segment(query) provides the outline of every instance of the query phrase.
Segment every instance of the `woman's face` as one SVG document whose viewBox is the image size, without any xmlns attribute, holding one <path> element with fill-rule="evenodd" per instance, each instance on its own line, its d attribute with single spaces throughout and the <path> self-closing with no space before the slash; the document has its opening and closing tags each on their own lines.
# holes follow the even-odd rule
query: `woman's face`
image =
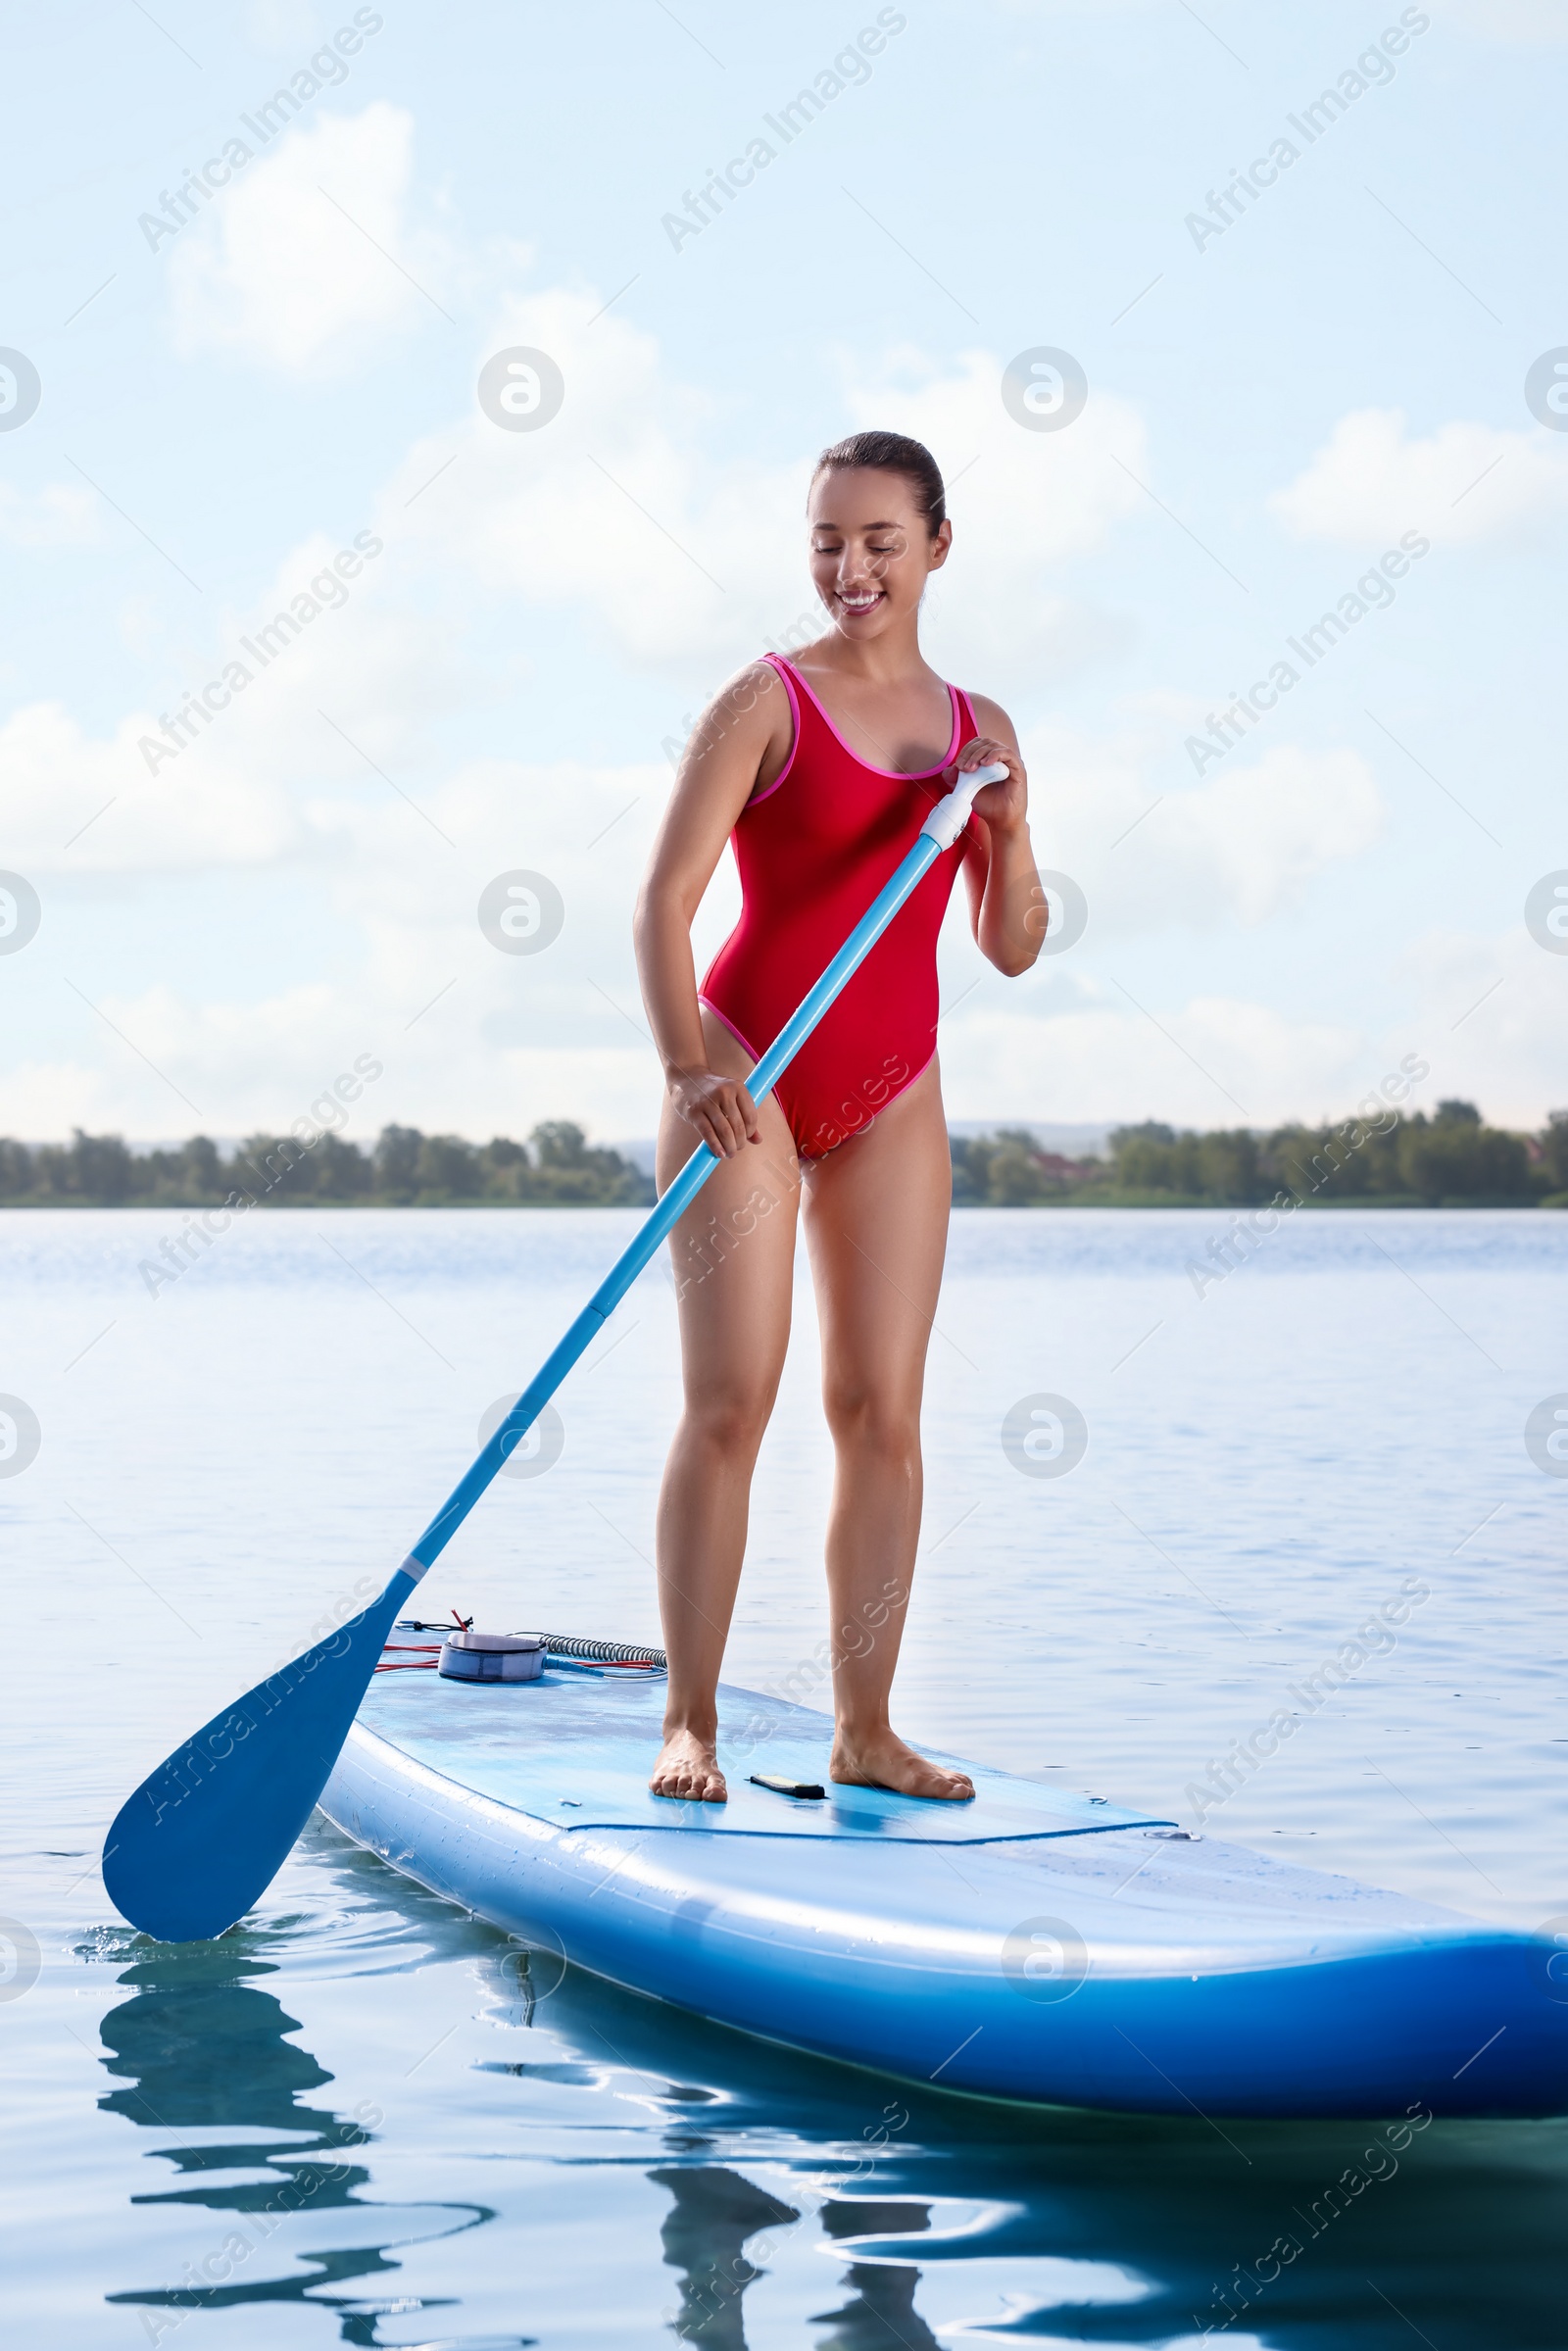
<svg viewBox="0 0 1568 2351">
<path fill-rule="evenodd" d="M 869 468 L 823 470 L 812 486 L 808 502 L 811 578 L 839 632 L 853 641 L 878 637 L 916 614 L 928 576 L 946 560 L 952 528 L 945 520 L 933 536 L 918 509 L 913 484 L 902 473 Z"/>
</svg>

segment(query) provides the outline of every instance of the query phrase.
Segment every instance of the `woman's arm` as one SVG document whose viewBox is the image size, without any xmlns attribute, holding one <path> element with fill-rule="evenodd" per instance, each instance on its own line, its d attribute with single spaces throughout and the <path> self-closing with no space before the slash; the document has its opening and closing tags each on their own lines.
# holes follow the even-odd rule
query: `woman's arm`
<svg viewBox="0 0 1568 2351">
<path fill-rule="evenodd" d="M 792 715 L 776 670 L 759 661 L 739 673 L 706 710 L 686 748 L 639 896 L 634 932 L 642 993 L 673 1107 L 717 1154 L 727 1158 L 760 1138 L 756 1106 L 743 1081 L 715 1074 L 708 1065 L 690 937 L 692 921 L 731 832 L 754 790 L 778 775 L 790 752 Z"/>
<path fill-rule="evenodd" d="M 982 732 L 962 749 L 955 765 L 960 773 L 994 762 L 1007 765 L 1007 779 L 982 788 L 975 796 L 974 810 L 981 824 L 966 834 L 964 867 L 975 938 L 986 957 L 1006 976 L 1018 976 L 1033 966 L 1041 951 L 1049 918 L 1049 903 L 1036 866 L 1027 824 L 1027 777 L 1011 722 L 999 705 L 977 696 L 970 699 Z"/>
</svg>

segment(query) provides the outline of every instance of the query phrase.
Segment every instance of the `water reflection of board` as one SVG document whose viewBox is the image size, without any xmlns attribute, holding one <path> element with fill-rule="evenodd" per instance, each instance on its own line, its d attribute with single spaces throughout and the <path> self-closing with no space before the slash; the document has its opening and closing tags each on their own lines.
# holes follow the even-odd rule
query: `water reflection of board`
<svg viewBox="0 0 1568 2351">
<path fill-rule="evenodd" d="M 662 1709 L 662 1682 L 600 1682 L 555 1665 L 529 1685 L 462 1685 L 427 1674 L 389 1675 L 374 1682 L 320 1804 L 342 1831 L 425 1886 L 596 1974 L 716 2021 L 854 2063 L 984 2095 L 1126 2110 L 1267 2115 L 1544 2114 L 1568 2111 L 1568 1991 L 1549 1977 L 1547 1943 L 1234 1846 L 1183 1838 L 1165 1823 L 970 1764 L 977 1797 L 960 1807 L 832 1786 L 822 1801 L 797 1800 L 751 1784 L 750 1773 L 825 1784 L 831 1725 L 824 1715 L 737 1690 L 722 1690 L 719 1751 L 733 1793 L 724 1807 L 655 1799 L 645 1787 Z"/>
</svg>

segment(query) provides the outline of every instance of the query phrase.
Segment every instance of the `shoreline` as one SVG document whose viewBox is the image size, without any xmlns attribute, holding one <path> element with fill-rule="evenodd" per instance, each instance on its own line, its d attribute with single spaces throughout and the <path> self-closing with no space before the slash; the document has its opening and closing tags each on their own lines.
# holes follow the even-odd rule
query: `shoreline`
<svg viewBox="0 0 1568 2351">
<path fill-rule="evenodd" d="M 398 1201 L 379 1200 L 322 1200 L 308 1197 L 297 1201 L 257 1200 L 255 1205 L 270 1213 L 397 1212 L 413 1209 L 420 1212 L 553 1213 L 569 1210 L 638 1210 L 653 1202 L 589 1200 L 420 1200 Z M 954 1214 L 984 1210 L 1011 1215 L 1080 1209 L 1103 1209 L 1117 1212 L 1177 1211 L 1193 1213 L 1241 1212 L 1273 1204 L 1277 1194 L 1253 1200 L 1217 1200 L 1192 1196 L 1064 1198 L 1014 1202 L 954 1200 Z M 1535 1199 L 1445 1197 L 1433 1201 L 1416 1196 L 1355 1195 L 1336 1199 L 1298 1198 L 1295 1212 L 1395 1211 L 1432 1213 L 1457 1210 L 1518 1214 L 1568 1211 L 1568 1193 Z M 223 1207 L 224 1200 L 207 1196 L 170 1196 L 152 1200 L 114 1201 L 56 1198 L 0 1201 L 0 1216 L 49 1211 L 77 1212 L 159 1213 L 172 1209 L 199 1210 Z"/>
</svg>

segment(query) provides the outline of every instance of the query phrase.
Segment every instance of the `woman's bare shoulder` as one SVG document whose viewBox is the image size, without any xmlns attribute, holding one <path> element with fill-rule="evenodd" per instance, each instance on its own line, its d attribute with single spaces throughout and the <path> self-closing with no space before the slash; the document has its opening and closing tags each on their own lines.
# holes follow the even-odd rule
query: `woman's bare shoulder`
<svg viewBox="0 0 1568 2351">
<path fill-rule="evenodd" d="M 742 664 L 723 684 L 705 707 L 693 735 L 693 743 L 711 748 L 731 736 L 760 746 L 789 724 L 788 701 L 777 671 L 768 661 L 760 658 Z"/>
<path fill-rule="evenodd" d="M 766 657 L 758 657 L 742 663 L 725 681 L 713 697 L 714 706 L 729 698 L 742 699 L 750 695 L 767 691 L 769 687 L 778 685 L 777 673 L 771 661 Z"/>
<path fill-rule="evenodd" d="M 776 669 L 765 660 L 744 662 L 707 703 L 690 733 L 679 762 L 674 805 L 715 807 L 726 812 L 727 825 L 755 791 L 772 780 L 787 759 L 794 733 L 790 700 Z"/>
<path fill-rule="evenodd" d="M 979 733 L 1017 744 L 1016 730 L 1007 712 L 998 702 L 982 694 L 968 692 L 967 696 Z"/>
</svg>

